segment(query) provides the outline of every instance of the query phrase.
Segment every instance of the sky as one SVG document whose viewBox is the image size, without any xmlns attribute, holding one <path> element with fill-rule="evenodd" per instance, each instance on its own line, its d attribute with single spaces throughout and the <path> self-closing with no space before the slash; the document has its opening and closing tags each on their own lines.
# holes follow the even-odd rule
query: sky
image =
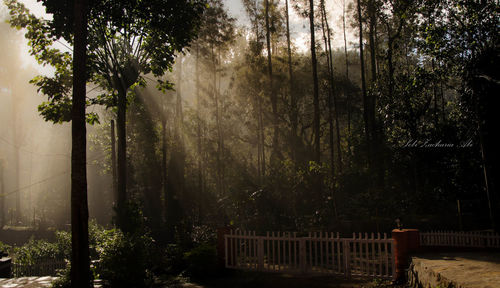
<svg viewBox="0 0 500 288">
<path fill-rule="evenodd" d="M 289 0 L 290 26 L 291 37 L 300 52 L 307 52 L 310 46 L 309 41 L 310 37 L 309 26 L 309 18 L 303 18 L 297 14 L 291 6 L 291 0 Z M 344 47 L 344 43 L 342 29 L 342 21 L 341 23 L 343 1 L 345 1 L 346 9 L 351 0 L 325 0 L 326 8 L 329 14 L 329 24 L 333 32 L 332 47 L 337 48 Z M 231 16 L 237 20 L 237 24 L 241 26 L 248 25 L 249 20 L 246 16 L 245 10 L 241 0 L 225 0 L 223 1 Z M 353 33 L 347 30 L 348 47 L 349 45 L 349 41 L 355 41 Z M 285 0 L 280 0 L 280 5 L 282 8 L 285 4 Z M 350 16 L 346 15 L 346 19 Z"/>
<path fill-rule="evenodd" d="M 300 52 L 307 53 L 310 46 L 309 19 L 303 18 L 296 14 L 289 2 L 290 20 L 290 31 L 292 40 L 297 48 Z M 332 46 L 335 48 L 343 48 L 344 44 L 343 38 L 341 16 L 342 18 L 342 9 L 343 1 L 346 1 L 346 7 L 351 0 L 326 0 L 326 8 L 329 14 L 329 23 L 333 32 Z M 222 0 L 227 8 L 230 15 L 235 18 L 238 26 L 246 26 L 249 21 L 246 15 L 244 7 L 241 0 Z M 46 14 L 44 8 L 41 3 L 34 0 L 19 0 L 23 3 L 37 16 L 46 18 L 51 16 Z M 51 68 L 46 68 L 39 66 L 33 58 L 29 55 L 27 45 L 24 45 L 24 50 L 23 65 L 27 65 L 31 64 L 38 67 L 41 72 L 49 72 Z M 347 34 L 348 42 L 349 47 L 351 42 L 355 40 L 352 32 L 348 30 Z M 279 5 L 284 5 L 285 1 L 281 0 Z M 60 49 L 66 49 L 61 46 Z"/>
</svg>

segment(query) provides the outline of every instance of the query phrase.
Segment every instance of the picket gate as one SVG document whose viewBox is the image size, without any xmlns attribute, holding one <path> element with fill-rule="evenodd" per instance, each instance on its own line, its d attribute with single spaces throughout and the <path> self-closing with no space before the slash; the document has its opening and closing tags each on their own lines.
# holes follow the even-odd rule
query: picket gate
<svg viewBox="0 0 500 288">
<path fill-rule="evenodd" d="M 395 278 L 394 244 L 393 239 L 388 239 L 386 234 L 381 235 L 354 233 L 352 238 L 340 238 L 339 233 L 311 232 L 305 237 L 298 237 L 296 232 L 267 232 L 265 236 L 258 236 L 255 231 L 230 230 L 230 234 L 224 235 L 225 247 L 225 264 L 226 268 L 260 271 L 265 272 L 276 272 L 342 275 L 347 277 L 356 276 L 365 276 L 381 278 Z"/>
</svg>

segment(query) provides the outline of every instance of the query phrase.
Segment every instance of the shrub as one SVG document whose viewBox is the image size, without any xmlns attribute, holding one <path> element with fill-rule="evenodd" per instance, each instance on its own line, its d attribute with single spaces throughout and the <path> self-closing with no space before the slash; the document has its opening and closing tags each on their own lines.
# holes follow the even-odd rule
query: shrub
<svg viewBox="0 0 500 288">
<path fill-rule="evenodd" d="M 169 274 L 176 275 L 185 270 L 187 266 L 186 267 L 186 263 L 183 250 L 179 245 L 175 244 L 169 244 L 166 248 L 164 253 L 165 257 L 165 264 L 166 270 Z"/>
<path fill-rule="evenodd" d="M 8 245 L 0 241 L 0 258 L 5 255 L 6 256 L 8 255 L 11 249 L 11 246 Z"/>
<path fill-rule="evenodd" d="M 16 263 L 24 266 L 24 265 L 28 266 L 37 264 L 48 259 L 64 259 L 64 251 L 60 250 L 57 243 L 52 243 L 45 240 L 35 240 L 32 238 L 24 246 L 14 248 L 15 260 Z"/>
<path fill-rule="evenodd" d="M 185 260 L 188 264 L 186 272 L 188 276 L 196 278 L 200 278 L 207 277 L 215 275 L 217 266 L 216 250 L 215 246 L 208 244 L 203 244 L 199 246 L 186 253 L 185 254 Z"/>
<path fill-rule="evenodd" d="M 148 252 L 152 247 L 152 240 L 149 236 L 141 235 L 125 235 L 119 230 L 110 230 L 107 238 L 102 244 L 100 252 L 100 261 L 96 270 L 99 277 L 103 280 L 103 285 L 109 287 L 142 287 L 146 286 L 151 277 L 149 270 L 151 266 L 150 259 Z"/>
<path fill-rule="evenodd" d="M 65 269 L 60 270 L 57 274 L 58 278 L 51 283 L 51 287 L 54 288 L 71 288 L 70 274 L 71 270 L 71 266 L 72 265 L 68 264 Z"/>
</svg>

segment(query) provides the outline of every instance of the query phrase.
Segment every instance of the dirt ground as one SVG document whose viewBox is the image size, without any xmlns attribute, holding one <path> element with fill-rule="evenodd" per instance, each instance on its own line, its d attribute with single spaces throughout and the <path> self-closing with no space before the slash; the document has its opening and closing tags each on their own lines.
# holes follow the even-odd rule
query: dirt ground
<svg viewBox="0 0 500 288">
<path fill-rule="evenodd" d="M 56 278 L 47 276 L 45 277 L 32 277 L 10 278 L 0 278 L 0 287 L 3 288 L 43 288 L 50 287 L 52 281 Z"/>
<path fill-rule="evenodd" d="M 364 288 L 387 287 L 391 282 L 378 281 L 371 279 L 362 279 L 356 278 L 348 280 L 342 277 L 308 276 L 299 276 L 287 274 L 261 273 L 235 271 L 225 276 L 202 280 L 192 280 L 181 284 L 164 286 L 166 287 L 207 288 L 223 287 L 234 288 L 278 288 L 282 287 L 287 288 L 331 288 L 335 287 L 348 288 Z"/>
<path fill-rule="evenodd" d="M 165 281 L 161 284 L 155 285 L 155 287 L 162 288 L 254 288 L 331 288 L 335 287 L 346 288 L 381 288 L 390 286 L 390 282 L 379 281 L 371 279 L 354 279 L 348 280 L 342 277 L 306 276 L 295 276 L 288 274 L 258 273 L 235 271 L 222 277 L 218 277 L 202 280 L 191 280 L 184 278 L 173 278 Z M 46 288 L 50 287 L 51 283 L 55 278 L 53 277 L 24 277 L 20 278 L 0 279 L 0 288 Z"/>
</svg>

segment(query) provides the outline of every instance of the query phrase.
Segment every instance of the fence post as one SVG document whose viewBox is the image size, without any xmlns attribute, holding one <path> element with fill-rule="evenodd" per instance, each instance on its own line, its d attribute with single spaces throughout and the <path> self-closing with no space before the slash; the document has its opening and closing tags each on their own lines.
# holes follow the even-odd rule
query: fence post
<svg viewBox="0 0 500 288">
<path fill-rule="evenodd" d="M 299 257 L 300 267 L 301 273 L 305 273 L 307 265 L 306 264 L 306 239 L 302 237 L 299 240 Z"/>
<path fill-rule="evenodd" d="M 343 243 L 344 269 L 344 274 L 347 279 L 350 279 L 351 277 L 351 269 L 350 264 L 351 260 L 350 251 L 350 244 L 348 240 L 346 239 L 345 239 L 341 242 Z"/>
<path fill-rule="evenodd" d="M 222 269 L 225 268 L 226 260 L 226 256 L 228 255 L 225 255 L 226 250 L 225 243 L 225 235 L 230 233 L 231 227 L 225 226 L 227 227 L 221 227 L 217 229 L 217 260 L 218 268 Z"/>
<path fill-rule="evenodd" d="M 258 253 L 258 269 L 259 271 L 263 271 L 264 269 L 264 239 L 261 237 L 259 237 L 258 240 L 257 255 Z"/>
<path fill-rule="evenodd" d="M 420 246 L 419 231 L 416 229 L 393 229 L 392 232 L 392 237 L 394 240 L 394 250 L 395 267 L 396 281 L 405 281 L 406 274 L 406 270 L 409 266 L 410 254 L 418 251 Z"/>
</svg>

